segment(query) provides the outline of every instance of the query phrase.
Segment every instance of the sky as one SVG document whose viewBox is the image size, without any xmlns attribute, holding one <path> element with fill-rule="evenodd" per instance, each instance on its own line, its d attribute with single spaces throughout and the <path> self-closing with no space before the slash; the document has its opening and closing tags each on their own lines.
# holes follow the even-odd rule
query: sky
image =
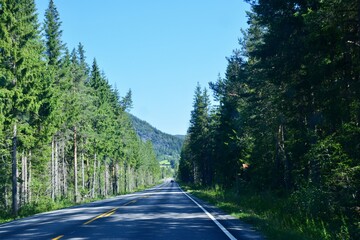
<svg viewBox="0 0 360 240">
<path fill-rule="evenodd" d="M 121 96 L 125 96 L 126 92 L 131 88 L 132 92 L 133 107 L 130 112 L 139 118 L 146 121 L 164 133 L 185 135 L 189 126 L 190 114 L 192 109 L 195 88 L 198 82 L 203 87 L 208 87 L 208 83 L 217 81 L 219 74 L 223 77 L 227 64 L 226 56 L 231 56 L 233 50 L 239 47 L 238 40 L 241 36 L 240 30 L 247 28 L 246 12 L 250 7 L 242 0 L 110 0 L 54 0 L 60 15 L 62 26 L 62 39 L 70 51 L 81 42 L 84 46 L 88 62 L 90 66 L 95 57 L 99 66 L 105 74 L 111 85 L 119 90 Z M 48 6 L 48 0 L 35 0 L 41 24 L 45 11 Z"/>
</svg>

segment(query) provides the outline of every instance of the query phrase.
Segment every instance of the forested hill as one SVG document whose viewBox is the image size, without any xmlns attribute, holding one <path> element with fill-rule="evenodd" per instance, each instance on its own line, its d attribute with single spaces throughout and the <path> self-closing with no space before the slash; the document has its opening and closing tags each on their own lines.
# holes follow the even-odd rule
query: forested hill
<svg viewBox="0 0 360 240">
<path fill-rule="evenodd" d="M 152 126 L 148 123 L 130 114 L 129 115 L 131 120 L 134 128 L 140 138 L 144 141 L 150 140 L 153 144 L 154 149 L 156 154 L 159 161 L 164 160 L 169 160 L 169 161 L 173 160 L 178 161 L 180 157 L 181 148 L 185 138 L 183 135 L 172 135 L 164 133 Z"/>
</svg>

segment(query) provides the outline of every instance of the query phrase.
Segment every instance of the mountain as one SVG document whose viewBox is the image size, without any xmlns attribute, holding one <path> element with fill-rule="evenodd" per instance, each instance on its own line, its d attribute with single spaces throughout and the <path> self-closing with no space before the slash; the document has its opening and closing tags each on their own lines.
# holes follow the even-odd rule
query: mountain
<svg viewBox="0 0 360 240">
<path fill-rule="evenodd" d="M 186 135 L 174 135 L 174 136 L 179 138 L 183 141 L 185 141 L 185 139 Z"/>
<path fill-rule="evenodd" d="M 180 158 L 180 154 L 181 150 L 185 137 L 184 135 L 172 135 L 164 133 L 152 126 L 148 123 L 130 114 L 129 115 L 133 126 L 135 130 L 139 136 L 143 141 L 148 141 L 149 139 L 152 143 L 156 154 L 157 154 L 157 158 L 160 162 L 168 161 L 173 168 L 175 164 Z"/>
</svg>

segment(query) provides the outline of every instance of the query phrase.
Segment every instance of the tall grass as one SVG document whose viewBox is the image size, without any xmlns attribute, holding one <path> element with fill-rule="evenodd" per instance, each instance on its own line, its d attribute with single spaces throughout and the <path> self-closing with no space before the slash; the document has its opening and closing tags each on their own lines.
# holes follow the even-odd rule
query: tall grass
<svg viewBox="0 0 360 240">
<path fill-rule="evenodd" d="M 295 240 L 343 239 L 344 240 L 351 239 L 349 233 L 348 224 L 343 217 L 341 222 L 336 224 L 327 222 L 327 219 L 322 218 L 305 213 L 302 207 L 297 205 L 297 201 L 295 201 L 293 196 L 280 196 L 272 192 L 257 192 L 251 189 L 244 188 L 240 191 L 224 190 L 217 186 L 213 188 L 201 188 L 197 186 L 192 186 L 186 185 L 185 189 L 194 195 L 217 206 L 226 212 L 238 218 L 243 221 L 251 224 L 266 235 L 268 239 L 275 239 L 286 240 L 290 239 Z"/>
</svg>

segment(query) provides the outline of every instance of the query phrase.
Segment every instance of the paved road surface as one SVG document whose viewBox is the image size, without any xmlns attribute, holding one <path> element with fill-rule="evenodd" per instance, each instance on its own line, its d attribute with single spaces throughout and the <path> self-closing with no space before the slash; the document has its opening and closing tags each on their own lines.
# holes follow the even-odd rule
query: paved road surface
<svg viewBox="0 0 360 240">
<path fill-rule="evenodd" d="M 134 194 L 130 194 L 88 204 L 45 213 L 0 225 L 0 239 L 108 239 L 179 239 L 183 240 L 208 239 L 263 239 L 260 234 L 254 231 L 250 227 L 193 197 L 186 194 L 180 189 L 177 183 L 168 181 L 156 187 Z"/>
</svg>

